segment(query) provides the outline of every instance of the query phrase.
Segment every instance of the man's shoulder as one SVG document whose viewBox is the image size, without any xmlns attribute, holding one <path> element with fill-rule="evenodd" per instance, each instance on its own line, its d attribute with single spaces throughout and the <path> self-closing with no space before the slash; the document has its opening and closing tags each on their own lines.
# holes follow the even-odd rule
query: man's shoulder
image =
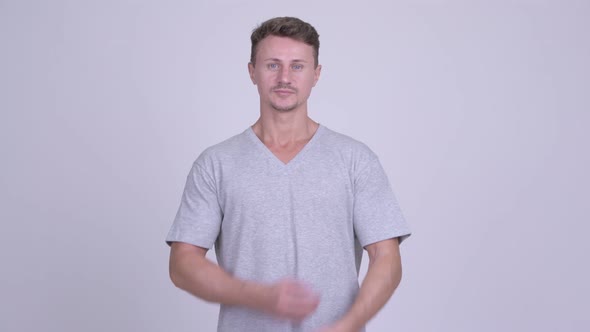
<svg viewBox="0 0 590 332">
<path fill-rule="evenodd" d="M 375 154 L 368 146 L 368 145 L 361 141 L 348 135 L 335 131 L 324 126 L 324 133 L 322 137 L 324 142 L 323 148 L 336 151 L 340 154 L 347 154 L 353 157 L 376 158 Z"/>
<path fill-rule="evenodd" d="M 195 161 L 195 163 L 203 163 L 230 158 L 234 159 L 249 148 L 248 139 L 249 141 L 248 134 L 249 127 L 248 129 L 213 145 L 208 147 L 200 153 L 199 157 Z"/>
<path fill-rule="evenodd" d="M 246 129 L 246 130 L 232 136 L 205 149 L 208 153 L 219 153 L 230 152 L 237 149 L 243 148 L 244 144 L 248 141 L 248 131 L 250 128 Z"/>
</svg>

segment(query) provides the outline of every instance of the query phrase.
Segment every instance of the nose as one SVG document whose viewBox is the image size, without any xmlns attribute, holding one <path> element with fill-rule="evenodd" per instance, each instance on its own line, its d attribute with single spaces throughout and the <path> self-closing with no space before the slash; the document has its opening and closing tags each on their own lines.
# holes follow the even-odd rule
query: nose
<svg viewBox="0 0 590 332">
<path fill-rule="evenodd" d="M 289 66 L 283 66 L 280 70 L 278 76 L 278 82 L 284 84 L 290 84 L 291 82 L 291 72 Z"/>
</svg>

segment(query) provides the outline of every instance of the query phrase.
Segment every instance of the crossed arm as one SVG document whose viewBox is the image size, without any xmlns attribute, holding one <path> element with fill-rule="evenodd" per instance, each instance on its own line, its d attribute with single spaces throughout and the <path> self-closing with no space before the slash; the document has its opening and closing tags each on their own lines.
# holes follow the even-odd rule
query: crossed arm
<svg viewBox="0 0 590 332">
<path fill-rule="evenodd" d="M 319 298 L 304 285 L 295 280 L 285 279 L 275 284 L 267 285 L 235 278 L 204 256 L 208 250 L 185 243 L 175 242 L 171 246 L 170 267 L 170 275 L 173 282 L 176 286 L 206 301 L 232 305 L 244 306 L 263 311 L 286 319 L 301 320 L 314 311 L 319 303 Z M 401 260 L 399 250 L 399 243 L 397 239 L 389 239 L 365 246 L 370 260 L 368 270 L 355 301 L 348 312 L 338 321 L 322 330 L 326 332 L 347 331 L 357 331 L 381 309 L 391 296 L 401 280 Z"/>
<path fill-rule="evenodd" d="M 233 277 L 216 264 L 210 261 L 205 257 L 207 249 L 180 242 L 174 242 L 171 247 L 170 266 L 170 275 L 173 283 L 178 287 L 206 301 L 230 305 L 244 306 L 267 312 L 273 315 L 293 320 L 301 320 L 316 309 L 320 299 L 306 287 L 295 280 L 286 279 L 274 284 L 269 285 L 243 280 Z"/>
</svg>

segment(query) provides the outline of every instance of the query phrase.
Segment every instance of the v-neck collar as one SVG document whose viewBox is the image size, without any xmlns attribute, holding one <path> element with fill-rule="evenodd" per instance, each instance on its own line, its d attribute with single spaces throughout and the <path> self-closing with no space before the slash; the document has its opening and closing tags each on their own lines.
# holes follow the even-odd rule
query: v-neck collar
<svg viewBox="0 0 590 332">
<path fill-rule="evenodd" d="M 304 146 L 292 159 L 285 163 L 278 158 L 259 138 L 254 131 L 252 127 L 248 127 L 246 131 L 247 136 L 251 138 L 255 145 L 259 147 L 266 156 L 267 158 L 271 159 L 273 163 L 283 168 L 288 168 L 297 163 L 299 163 L 306 153 L 315 143 L 319 138 L 324 131 L 324 127 L 319 123 L 317 130 L 308 142 Z"/>
</svg>

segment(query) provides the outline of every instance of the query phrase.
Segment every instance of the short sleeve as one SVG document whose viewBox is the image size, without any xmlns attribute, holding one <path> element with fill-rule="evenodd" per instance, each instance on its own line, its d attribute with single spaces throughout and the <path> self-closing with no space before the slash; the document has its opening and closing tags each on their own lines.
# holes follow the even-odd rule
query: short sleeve
<svg viewBox="0 0 590 332">
<path fill-rule="evenodd" d="M 376 155 L 374 158 L 370 159 L 356 175 L 354 181 L 354 199 L 353 222 L 355 234 L 363 247 L 373 243 L 392 238 L 399 238 L 400 243 L 411 234 L 410 230 L 407 224 L 399 206 L 384 170 L 381 165 Z"/>
<path fill-rule="evenodd" d="M 222 216 L 221 208 L 218 202 L 217 192 L 215 182 L 205 169 L 195 162 L 188 175 L 179 208 L 171 228 L 167 236 L 166 241 L 169 245 L 173 242 L 183 242 L 209 249 L 213 246 L 220 231 Z"/>
</svg>

